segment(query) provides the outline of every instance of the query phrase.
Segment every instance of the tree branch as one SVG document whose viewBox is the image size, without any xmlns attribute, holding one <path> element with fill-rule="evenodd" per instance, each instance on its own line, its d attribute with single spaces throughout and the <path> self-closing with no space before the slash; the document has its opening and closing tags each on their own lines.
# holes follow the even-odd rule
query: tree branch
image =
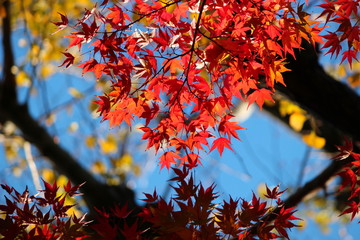
<svg viewBox="0 0 360 240">
<path fill-rule="evenodd" d="M 11 27 L 10 20 L 11 16 L 10 7 L 10 2 L 11 1 L 7 0 L 2 1 L 2 6 L 5 11 L 4 15 L 2 19 L 2 33 L 3 37 L 2 39 L 3 61 L 3 71 L 1 80 L 0 85 L 0 110 L 3 104 L 10 101 L 17 101 L 16 83 L 15 78 L 11 70 L 14 65 L 14 56 L 12 51 L 11 36 Z M 0 123 L 4 122 L 3 121 L 3 117 L 0 117 Z"/>
</svg>

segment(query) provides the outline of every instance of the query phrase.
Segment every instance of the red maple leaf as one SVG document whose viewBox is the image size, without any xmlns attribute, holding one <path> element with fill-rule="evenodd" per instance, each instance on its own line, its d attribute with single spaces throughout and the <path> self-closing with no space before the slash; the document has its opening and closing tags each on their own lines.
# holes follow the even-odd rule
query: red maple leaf
<svg viewBox="0 0 360 240">
<path fill-rule="evenodd" d="M 352 153 L 353 149 L 353 145 L 351 141 L 347 138 L 345 138 L 345 145 L 341 146 L 336 145 L 336 147 L 340 152 L 340 153 L 332 158 L 332 159 L 343 160 L 348 158 Z"/>
<path fill-rule="evenodd" d="M 103 120 L 107 119 L 107 114 L 110 110 L 111 104 L 110 100 L 108 96 L 99 96 L 97 97 L 101 99 L 93 102 L 99 105 L 97 112 L 100 112 L 100 115 L 103 116 Z"/>
<path fill-rule="evenodd" d="M 270 190 L 267 185 L 266 188 L 267 194 L 263 195 L 267 198 L 272 199 L 279 199 L 279 198 L 286 190 L 286 189 L 282 191 L 279 192 L 279 185 L 275 187 L 271 190 Z"/>
<path fill-rule="evenodd" d="M 358 61 L 356 55 L 357 55 L 357 51 L 353 50 L 346 50 L 348 51 L 344 51 L 342 54 L 343 56 L 341 62 L 342 63 L 346 58 L 349 63 L 351 68 L 352 66 L 352 61 L 354 58 L 357 62 Z"/>
<path fill-rule="evenodd" d="M 290 208 L 281 207 L 280 211 L 274 222 L 275 229 L 284 237 L 288 239 L 289 239 L 286 229 L 289 229 L 294 227 L 298 227 L 299 226 L 295 224 L 291 221 L 297 220 L 301 220 L 302 219 L 295 217 L 293 214 L 297 211 L 293 209 L 295 208 L 294 207 Z"/>
<path fill-rule="evenodd" d="M 357 182 L 357 177 L 353 170 L 349 168 L 347 168 L 341 172 L 336 175 L 338 175 L 342 177 L 342 181 L 340 189 L 339 189 L 340 191 L 345 188 L 345 187 L 349 185 L 352 189 L 354 188 Z"/>
<path fill-rule="evenodd" d="M 75 57 L 70 53 L 66 52 L 62 52 L 66 57 L 66 58 L 62 64 L 58 66 L 60 67 L 64 66 L 66 64 L 65 68 L 67 68 L 73 64 L 74 62 Z"/>
<path fill-rule="evenodd" d="M 61 21 L 57 22 L 53 22 L 53 25 L 54 23 L 57 27 L 58 25 L 58 27 L 57 31 L 52 34 L 54 34 L 62 30 L 67 27 L 69 22 L 67 17 L 64 15 L 58 12 L 58 13 L 61 17 Z"/>
<path fill-rule="evenodd" d="M 229 119 L 230 119 L 234 116 L 230 114 L 228 114 L 224 117 L 223 117 L 220 123 L 218 128 L 220 133 L 228 134 L 229 140 L 231 136 L 235 137 L 235 138 L 240 140 L 236 131 L 239 130 L 244 129 L 235 122 L 230 122 Z"/>
<path fill-rule="evenodd" d="M 349 207 L 344 210 L 339 216 L 343 216 L 342 215 L 351 213 L 351 215 L 352 213 L 351 218 L 352 221 L 355 216 L 359 211 L 360 207 L 360 203 L 353 201 L 349 202 L 351 203 L 346 203 Z"/>
<path fill-rule="evenodd" d="M 223 137 L 219 138 L 215 140 L 214 141 L 212 146 L 210 150 L 210 152 L 214 150 L 216 148 L 217 148 L 219 153 L 220 153 L 220 156 L 222 156 L 223 151 L 225 147 L 231 150 L 232 150 L 231 146 L 230 145 L 231 143 L 229 139 L 225 138 L 221 138 Z"/>
</svg>

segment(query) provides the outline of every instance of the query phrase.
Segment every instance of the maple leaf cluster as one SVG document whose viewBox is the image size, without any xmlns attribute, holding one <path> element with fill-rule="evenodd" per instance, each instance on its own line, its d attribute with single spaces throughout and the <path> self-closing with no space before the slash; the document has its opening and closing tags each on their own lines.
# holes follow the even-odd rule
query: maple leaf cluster
<svg viewBox="0 0 360 240">
<path fill-rule="evenodd" d="M 98 109 L 104 120 L 109 120 L 111 126 L 117 126 L 123 123 L 131 126 L 135 120 L 140 120 L 144 125 L 140 128 L 143 132 L 142 140 L 147 140 L 149 148 L 153 148 L 158 152 L 161 148 L 160 166 L 169 169 L 172 165 L 190 163 L 194 166 L 201 162 L 200 151 L 212 151 L 217 149 L 221 156 L 224 148 L 231 149 L 231 140 L 238 137 L 237 131 L 243 128 L 231 121 L 233 106 L 236 101 L 246 101 L 250 104 L 256 102 L 261 108 L 265 101 L 271 101 L 275 83 L 284 84 L 282 73 L 288 71 L 285 60 L 286 54 L 294 55 L 294 49 L 300 49 L 303 41 L 321 42 L 319 33 L 322 29 L 317 22 L 308 20 L 302 8 L 294 9 L 295 0 L 260 0 L 230 1 L 198 0 L 150 1 L 133 0 L 118 3 L 106 8 L 107 1 L 103 1 L 100 6 L 86 12 L 83 17 L 74 25 L 69 25 L 67 18 L 61 14 L 61 22 L 55 23 L 62 28 L 66 25 L 76 30 L 68 36 L 71 40 L 68 48 L 76 46 L 81 50 L 83 45 L 87 43 L 86 52 L 90 51 L 89 58 L 80 65 L 84 73 L 91 72 L 98 78 L 103 77 L 112 82 L 112 90 L 97 99 Z M 74 61 L 74 57 L 66 51 L 63 65 L 70 66 Z"/>
<path fill-rule="evenodd" d="M 21 194 L 13 188 L 6 185 L 1 184 L 2 189 L 6 191 L 5 198 L 5 204 L 0 206 L 0 233 L 1 239 L 8 240 L 18 239 L 45 240 L 58 240 L 62 239 L 71 240 L 79 240 L 87 237 L 88 235 L 82 228 L 88 223 L 84 221 L 85 215 L 79 218 L 74 215 L 70 217 L 67 211 L 75 205 L 65 205 L 65 197 L 72 197 L 79 194 L 78 190 L 81 185 L 74 186 L 69 182 L 64 187 L 65 194 L 61 195 L 58 194 L 59 187 L 54 183 L 52 185 L 44 181 L 45 189 L 40 191 L 38 195 L 30 195 L 27 187 Z"/>
<path fill-rule="evenodd" d="M 331 22 L 338 24 L 336 31 L 330 32 L 322 37 L 326 38 L 326 42 L 322 48 L 328 48 L 327 54 L 331 52 L 331 56 L 338 56 L 341 51 L 342 53 L 342 58 L 341 62 L 347 60 L 351 66 L 353 59 L 358 60 L 356 57 L 360 49 L 360 33 L 359 22 L 360 14 L 359 16 L 360 0 L 337 0 L 333 1 L 326 1 L 326 3 L 318 5 L 320 7 L 324 9 L 318 18 L 322 17 L 326 18 L 326 23 Z M 346 47 L 346 51 L 342 51 L 343 46 Z"/>
<path fill-rule="evenodd" d="M 340 152 L 334 159 L 339 161 L 344 160 L 350 158 L 351 162 L 345 166 L 338 174 L 338 175 L 342 177 L 342 182 L 339 188 L 339 192 L 346 188 L 350 188 L 350 195 L 347 200 L 348 200 L 347 204 L 348 206 L 339 216 L 346 214 L 351 214 L 351 220 L 353 220 L 355 216 L 359 213 L 360 207 L 359 196 L 360 198 L 360 154 L 353 152 L 353 145 L 350 140 L 346 139 L 344 146 L 336 146 Z"/>
<path fill-rule="evenodd" d="M 101 211 L 96 225 L 92 227 L 102 239 L 113 239 L 121 234 L 128 239 L 216 239 L 232 238 L 237 239 L 274 239 L 283 237 L 288 238 L 286 230 L 298 226 L 292 222 L 299 219 L 293 215 L 295 211 L 291 208 L 285 208 L 279 196 L 285 191 L 279 191 L 279 186 L 272 189 L 267 188 L 267 194 L 264 196 L 269 199 L 275 199 L 279 209 L 278 213 L 274 213 L 274 209 L 266 201 L 262 201 L 254 195 L 251 201 L 247 201 L 243 199 L 224 201 L 218 205 L 213 202 L 219 197 L 214 191 L 214 184 L 206 188 L 201 184 L 195 184 L 194 179 L 188 168 L 184 166 L 182 170 L 177 168 L 173 168 L 175 175 L 171 180 L 177 184 L 173 188 L 176 192 L 169 201 L 162 199 L 155 191 L 151 194 L 146 193 L 143 200 L 148 204 L 138 213 L 134 214 L 133 211 L 128 209 L 127 205 L 120 207 L 116 206 L 113 210 L 108 213 Z M 134 221 L 132 217 L 136 217 Z"/>
</svg>

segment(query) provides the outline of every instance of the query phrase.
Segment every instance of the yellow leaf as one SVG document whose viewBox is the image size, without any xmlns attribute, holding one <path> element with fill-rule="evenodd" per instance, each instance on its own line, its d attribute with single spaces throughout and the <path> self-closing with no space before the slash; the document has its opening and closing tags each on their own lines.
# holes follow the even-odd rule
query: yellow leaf
<svg viewBox="0 0 360 240">
<path fill-rule="evenodd" d="M 30 53 L 32 58 L 38 58 L 39 55 L 41 50 L 40 46 L 36 44 L 33 44 L 31 47 Z"/>
<path fill-rule="evenodd" d="M 131 170 L 132 160 L 133 162 L 131 154 L 125 153 L 122 157 L 112 161 L 113 166 L 122 170 L 122 172 L 126 172 Z"/>
<path fill-rule="evenodd" d="M 265 105 L 271 107 L 275 105 L 276 104 L 275 101 L 271 101 L 267 99 L 265 99 L 264 102 Z"/>
<path fill-rule="evenodd" d="M 69 94 L 75 98 L 82 98 L 83 96 L 83 94 L 79 91 L 76 89 L 72 87 L 71 86 L 68 90 Z"/>
<path fill-rule="evenodd" d="M 359 87 L 360 85 L 360 72 L 357 72 L 348 77 L 348 81 L 352 87 Z"/>
<path fill-rule="evenodd" d="M 117 143 L 115 137 L 111 135 L 107 135 L 109 136 L 104 140 L 105 139 L 100 140 L 100 145 L 101 151 L 105 154 L 109 154 L 114 153 L 116 152 L 118 148 L 117 147 Z"/>
<path fill-rule="evenodd" d="M 331 222 L 331 218 L 329 214 L 326 210 L 323 210 L 316 214 L 316 215 L 314 219 L 315 222 L 320 226 L 321 230 L 325 233 L 329 232 L 329 225 Z"/>
<path fill-rule="evenodd" d="M 265 196 L 267 193 L 266 185 L 264 183 L 260 183 L 257 188 L 258 197 L 259 195 L 261 198 L 265 198 Z"/>
<path fill-rule="evenodd" d="M 42 170 L 42 177 L 44 180 L 45 181 L 49 183 L 53 183 L 55 180 L 55 174 L 53 170 L 48 168 L 46 168 Z"/>
<path fill-rule="evenodd" d="M 199 15 L 199 13 L 195 12 L 191 12 L 190 14 L 190 18 L 191 20 L 196 19 L 194 20 L 198 19 Z"/>
<path fill-rule="evenodd" d="M 54 114 L 50 114 L 45 121 L 45 122 L 47 126 L 51 126 L 55 121 L 56 119 L 56 115 Z"/>
<path fill-rule="evenodd" d="M 295 112 L 304 113 L 305 111 L 296 105 L 286 100 L 281 100 L 280 102 L 279 111 L 281 116 L 283 117 L 287 115 L 290 115 Z"/>
<path fill-rule="evenodd" d="M 122 164 L 129 165 L 133 164 L 132 163 L 132 156 L 130 154 L 126 153 L 121 157 L 121 160 Z"/>
<path fill-rule="evenodd" d="M 317 197 L 319 198 L 314 199 L 314 205 L 319 208 L 325 208 L 327 205 L 328 204 L 326 200 L 323 198 Z"/>
<path fill-rule="evenodd" d="M 76 206 L 74 206 L 67 210 L 66 213 L 71 216 L 74 215 L 78 217 L 82 216 L 84 214 L 77 208 L 76 202 L 75 198 L 71 197 L 68 197 L 68 195 L 65 199 L 64 205 L 76 205 Z"/>
<path fill-rule="evenodd" d="M 28 75 L 28 74 L 23 71 L 19 72 L 16 76 L 16 82 L 18 86 L 25 87 L 30 86 L 31 81 Z"/>
<path fill-rule="evenodd" d="M 94 173 L 103 174 L 105 174 L 107 169 L 106 168 L 105 164 L 104 163 L 100 161 L 97 161 L 93 163 L 91 168 Z"/>
<path fill-rule="evenodd" d="M 170 13 L 172 13 L 176 7 L 177 5 L 175 4 L 173 4 L 171 5 L 167 7 L 166 6 L 166 11 Z M 174 1 L 160 1 L 160 2 L 163 7 L 167 5 L 168 4 L 170 4 Z"/>
<path fill-rule="evenodd" d="M 340 65 L 337 69 L 337 73 L 340 79 L 341 78 L 342 78 L 346 76 L 346 69 L 344 65 Z"/>
<path fill-rule="evenodd" d="M 92 136 L 90 136 L 85 139 L 85 143 L 88 148 L 94 148 L 96 145 L 96 138 Z"/>
<path fill-rule="evenodd" d="M 17 152 L 15 148 L 14 147 L 14 146 L 9 145 L 5 145 L 5 155 L 8 160 L 13 159 L 15 159 L 18 155 L 18 150 Z"/>
<path fill-rule="evenodd" d="M 307 120 L 306 116 L 298 112 L 295 112 L 291 114 L 289 120 L 289 124 L 294 130 L 299 132 L 300 131 L 302 130 L 304 122 Z"/>
<path fill-rule="evenodd" d="M 133 167 L 133 171 L 134 175 L 138 177 L 139 175 L 140 177 L 141 171 L 141 167 L 139 165 L 135 164 Z"/>
<path fill-rule="evenodd" d="M 56 181 L 58 186 L 62 187 L 66 185 L 68 182 L 68 178 L 66 176 L 62 175 L 60 175 L 57 179 Z"/>
<path fill-rule="evenodd" d="M 89 112 L 94 112 L 98 110 L 99 105 L 94 102 L 95 100 L 96 102 L 95 98 L 94 100 L 90 102 L 88 109 L 91 111 Z"/>
<path fill-rule="evenodd" d="M 107 179 L 106 183 L 109 185 L 118 186 L 121 182 L 119 178 L 110 178 L 108 179 Z"/>
<path fill-rule="evenodd" d="M 323 138 L 316 135 L 314 131 L 310 132 L 312 133 L 303 136 L 303 141 L 308 145 L 314 148 L 320 149 L 324 147 L 326 142 L 327 141 Z"/>
<path fill-rule="evenodd" d="M 47 78 L 54 73 L 54 66 L 49 64 L 42 66 L 40 72 L 40 77 L 43 78 Z"/>
</svg>

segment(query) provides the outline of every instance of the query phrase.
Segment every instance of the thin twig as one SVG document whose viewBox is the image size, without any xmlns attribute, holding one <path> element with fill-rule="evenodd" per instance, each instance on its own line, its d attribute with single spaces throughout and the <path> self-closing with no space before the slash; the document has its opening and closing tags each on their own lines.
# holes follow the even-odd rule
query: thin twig
<svg viewBox="0 0 360 240">
<path fill-rule="evenodd" d="M 33 180 L 35 186 L 37 190 L 40 190 L 41 188 L 39 173 L 35 163 L 33 157 L 31 150 L 31 144 L 25 140 L 24 145 L 25 158 L 28 164 Z"/>
<path fill-rule="evenodd" d="M 308 146 L 306 149 L 303 159 L 302 158 L 299 174 L 297 181 L 297 185 L 295 186 L 301 186 L 304 176 L 305 172 L 304 171 L 307 164 L 309 160 L 310 156 L 310 155 L 312 148 Z"/>
</svg>

